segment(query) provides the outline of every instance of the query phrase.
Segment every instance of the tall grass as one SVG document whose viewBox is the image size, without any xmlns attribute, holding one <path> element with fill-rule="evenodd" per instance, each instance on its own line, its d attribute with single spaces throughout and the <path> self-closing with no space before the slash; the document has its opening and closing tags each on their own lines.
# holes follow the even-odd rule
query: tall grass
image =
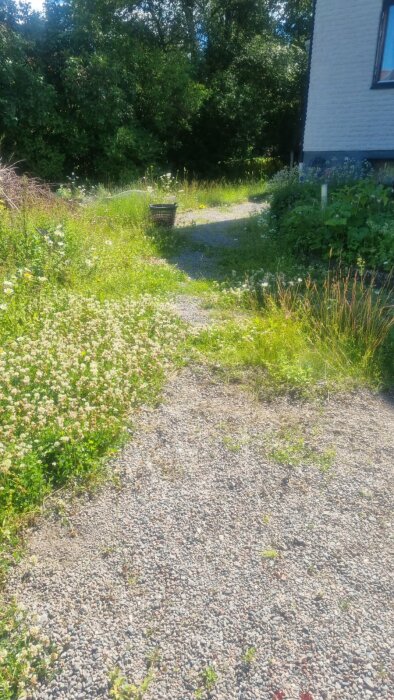
<svg viewBox="0 0 394 700">
<path fill-rule="evenodd" d="M 310 319 L 311 326 L 322 341 L 328 344 L 343 356 L 352 358 L 366 368 L 375 361 L 377 355 L 389 336 L 394 324 L 394 309 L 390 276 L 383 287 L 377 288 L 373 277 L 348 272 L 343 274 L 339 270 L 328 273 L 322 285 L 307 279 L 305 292 L 300 298 L 302 314 Z"/>
<path fill-rule="evenodd" d="M 321 283 L 309 279 L 287 282 L 280 277 L 270 284 L 266 282 L 224 290 L 215 297 L 215 304 L 225 308 L 230 306 L 231 312 L 230 321 L 224 314 L 222 322 L 197 334 L 191 342 L 198 352 L 212 361 L 232 368 L 259 367 L 265 371 L 265 384 L 286 391 L 295 389 L 303 393 L 343 389 L 358 386 L 380 387 L 384 381 L 383 351 L 394 326 L 394 312 L 388 288 L 377 290 L 372 282 L 354 276 L 328 273 Z M 251 311 L 236 315 L 237 308 Z"/>
<path fill-rule="evenodd" d="M 171 175 L 169 179 L 165 177 L 160 180 L 145 180 L 141 183 L 132 184 L 124 189 L 125 193 L 130 193 L 134 191 L 139 191 L 140 201 L 161 203 L 167 201 L 171 202 L 176 201 L 181 211 L 209 207 L 223 207 L 253 199 L 263 197 L 267 190 L 267 183 L 262 180 L 234 183 L 223 181 L 209 182 L 211 181 L 179 180 Z M 112 203 L 122 199 L 122 192 L 114 190 L 109 192 L 102 190 L 102 194 L 107 200 L 112 194 Z M 125 194 L 125 198 L 130 195 Z"/>
</svg>

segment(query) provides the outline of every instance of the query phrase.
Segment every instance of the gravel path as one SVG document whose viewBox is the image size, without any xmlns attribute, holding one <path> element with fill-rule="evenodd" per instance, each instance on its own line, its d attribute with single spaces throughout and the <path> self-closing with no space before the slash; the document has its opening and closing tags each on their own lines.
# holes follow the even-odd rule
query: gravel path
<svg viewBox="0 0 394 700">
<path fill-rule="evenodd" d="M 206 369 L 185 369 L 169 383 L 160 408 L 142 412 L 136 437 L 115 463 L 123 484 L 121 490 L 105 489 L 99 497 L 76 506 L 66 523 L 46 522 L 31 538 L 30 553 L 38 558 L 34 567 L 28 557 L 16 571 L 12 582 L 20 600 L 38 614 L 44 629 L 66 647 L 55 679 L 34 697 L 68 700 L 107 697 L 107 673 L 119 664 L 131 679 L 143 679 L 147 657 L 157 650 L 158 666 L 147 698 L 179 700 L 193 699 L 202 668 L 213 665 L 220 677 L 211 697 L 223 700 L 271 699 L 279 689 L 289 698 L 300 698 L 300 691 L 309 691 L 312 698 L 390 698 L 390 574 L 388 546 L 390 499 L 389 479 L 394 456 L 392 407 L 379 397 L 356 395 L 322 405 L 300 405 L 279 401 L 267 405 L 259 403 L 237 386 L 220 383 Z M 323 475 L 316 466 L 284 467 L 267 457 L 272 439 L 282 427 L 301 422 L 315 438 L 319 449 L 335 444 L 338 453 L 332 471 Z M 249 666 L 241 660 L 249 646 L 256 649 L 256 658 Z M 271 549 L 279 553 L 273 560 L 261 556 Z"/>
<path fill-rule="evenodd" d="M 36 612 L 43 630 L 63 647 L 56 677 L 32 696 L 40 700 L 91 700 L 108 697 L 108 674 L 118 665 L 130 681 L 141 683 L 151 663 L 155 675 L 145 697 L 149 700 L 192 700 L 196 698 L 223 700 L 359 700 L 392 698 L 392 581 L 389 543 L 394 443 L 394 416 L 390 400 L 363 392 L 320 403 L 301 403 L 282 398 L 265 404 L 237 385 L 223 382 L 213 371 L 198 366 L 184 369 L 170 380 L 159 408 L 141 410 L 134 439 L 113 463 L 120 484 L 105 488 L 91 500 L 87 497 L 66 503 L 61 515 L 42 522 L 31 535 L 28 555 L 13 573 L 10 588 L 29 610 Z M 203 326 L 210 318 L 196 303 L 181 296 L 175 303 L 179 313 L 190 323 Z M 307 448 L 292 468 L 285 464 L 302 435 Z M 203 671 L 213 667 L 218 677 L 210 690 L 203 685 Z M 335 446 L 331 468 L 325 469 L 324 456 Z"/>
<path fill-rule="evenodd" d="M 234 205 L 223 208 L 216 208 L 185 212 L 177 215 L 177 227 L 181 229 L 186 237 L 193 245 L 195 249 L 185 249 L 175 258 L 170 261 L 193 278 L 218 279 L 219 276 L 215 260 L 212 254 L 212 249 L 219 248 L 237 248 L 239 229 L 243 222 L 247 222 L 251 216 L 257 215 L 267 209 L 267 204 L 247 202 L 241 204 Z"/>
</svg>

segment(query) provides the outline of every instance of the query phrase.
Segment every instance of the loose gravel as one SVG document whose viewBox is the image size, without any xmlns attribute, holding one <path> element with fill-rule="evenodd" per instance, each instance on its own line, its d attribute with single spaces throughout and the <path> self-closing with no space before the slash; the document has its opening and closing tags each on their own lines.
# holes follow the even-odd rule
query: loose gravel
<svg viewBox="0 0 394 700">
<path fill-rule="evenodd" d="M 253 216 L 260 214 L 267 209 L 267 204 L 251 202 L 246 202 L 225 207 L 183 212 L 177 216 L 177 226 L 183 233 L 186 239 L 192 244 L 192 248 L 186 248 L 174 258 L 170 262 L 176 265 L 193 279 L 220 279 L 221 275 L 212 252 L 216 248 L 236 248 L 238 244 L 239 228 Z"/>
<path fill-rule="evenodd" d="M 391 398 L 362 392 L 311 403 L 281 398 L 265 403 L 237 384 L 227 383 L 214 370 L 197 366 L 183 369 L 169 381 L 160 406 L 141 410 L 133 440 L 112 464 L 118 480 L 94 496 L 68 500 L 31 533 L 28 554 L 12 574 L 9 589 L 38 619 L 41 627 L 62 649 L 55 676 L 45 685 L 39 685 L 31 697 L 41 700 L 92 700 L 109 697 L 109 674 L 118 666 L 130 682 L 141 683 L 150 665 L 154 676 L 145 697 L 149 700 L 191 700 L 198 697 L 219 700 L 388 700 L 393 697 L 393 656 L 391 603 L 393 590 L 390 521 L 394 448 L 394 418 Z M 186 321 L 200 326 L 210 321 L 194 299 L 179 298 L 175 308 Z M 293 467 L 291 445 L 301 435 L 307 449 L 296 452 Z M 214 668 L 217 678 L 209 689 L 204 670 Z M 334 448 L 331 467 L 321 458 Z"/>
<path fill-rule="evenodd" d="M 155 658 L 155 677 L 146 697 L 153 700 L 194 698 L 204 667 L 213 666 L 219 677 L 210 697 L 222 700 L 287 698 L 300 698 L 301 691 L 313 698 L 390 698 L 391 623 L 390 612 L 391 581 L 389 548 L 390 480 L 394 454 L 394 424 L 392 406 L 379 396 L 356 394 L 317 405 L 280 400 L 263 404 L 237 386 L 223 384 L 208 369 L 183 369 L 169 384 L 160 407 L 140 413 L 136 435 L 114 464 L 123 487 L 106 489 L 92 500 L 79 501 L 62 521 L 45 521 L 31 537 L 30 554 L 15 571 L 11 586 L 30 611 L 35 611 L 44 630 L 64 648 L 55 678 L 35 693 L 34 698 L 72 700 L 108 697 L 108 673 L 118 665 L 129 679 L 141 681 L 146 673 L 147 658 Z M 334 444 L 337 452 L 334 465 L 326 474 L 312 464 L 289 468 L 268 457 L 276 436 L 288 425 L 306 429 L 319 450 Z M 256 658 L 248 664 L 242 659 L 253 646 Z"/>
</svg>

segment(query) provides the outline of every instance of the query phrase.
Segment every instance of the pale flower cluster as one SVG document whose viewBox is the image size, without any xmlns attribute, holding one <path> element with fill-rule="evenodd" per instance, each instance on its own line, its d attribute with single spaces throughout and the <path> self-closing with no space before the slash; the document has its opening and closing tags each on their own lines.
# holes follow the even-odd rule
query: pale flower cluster
<svg viewBox="0 0 394 700">
<path fill-rule="evenodd" d="M 0 296 L 0 312 L 5 312 L 8 308 L 8 300 L 20 289 L 23 284 L 35 282 L 41 285 L 48 280 L 45 276 L 35 275 L 30 268 L 18 268 L 14 274 L 9 277 L 9 279 L 4 279 L 1 284 L 2 286 L 1 290 L 5 300 L 1 299 L 1 293 Z"/>
<path fill-rule="evenodd" d="M 24 462 L 33 451 L 40 458 L 53 447 L 57 449 L 71 441 L 80 441 L 95 430 L 120 428 L 135 403 L 151 398 L 177 349 L 180 330 L 179 323 L 166 311 L 157 307 L 149 297 L 137 301 L 103 302 L 68 294 L 63 300 L 47 300 L 44 315 L 36 329 L 9 342 L 0 349 L 0 470 L 5 478 L 10 469 L 23 469 Z M 53 445 L 48 445 L 48 434 L 53 435 Z"/>
<path fill-rule="evenodd" d="M 11 604 L 8 608 L 2 609 L 0 621 L 0 688 L 1 698 L 8 699 L 26 700 L 31 697 L 31 689 L 38 685 L 39 679 L 45 677 L 58 657 L 58 652 L 47 636 L 43 634 L 38 626 L 29 624 L 24 608 Z"/>
</svg>

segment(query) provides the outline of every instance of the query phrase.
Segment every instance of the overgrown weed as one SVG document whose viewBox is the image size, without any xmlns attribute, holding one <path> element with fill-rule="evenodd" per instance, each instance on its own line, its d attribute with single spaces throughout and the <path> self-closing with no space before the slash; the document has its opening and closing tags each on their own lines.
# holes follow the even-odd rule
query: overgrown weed
<svg viewBox="0 0 394 700">
<path fill-rule="evenodd" d="M 215 296 L 221 303 L 249 308 L 253 313 L 220 322 L 194 335 L 192 343 L 198 354 L 215 363 L 232 368 L 245 367 L 263 368 L 266 372 L 267 382 L 273 384 L 277 390 L 295 390 L 303 394 L 363 386 L 380 387 L 384 380 L 382 361 L 386 344 L 394 324 L 393 309 L 388 289 L 377 290 L 372 281 L 368 282 L 356 276 L 338 274 L 328 273 L 321 284 L 309 278 L 286 282 L 281 275 L 273 281 L 224 289 Z"/>
</svg>

